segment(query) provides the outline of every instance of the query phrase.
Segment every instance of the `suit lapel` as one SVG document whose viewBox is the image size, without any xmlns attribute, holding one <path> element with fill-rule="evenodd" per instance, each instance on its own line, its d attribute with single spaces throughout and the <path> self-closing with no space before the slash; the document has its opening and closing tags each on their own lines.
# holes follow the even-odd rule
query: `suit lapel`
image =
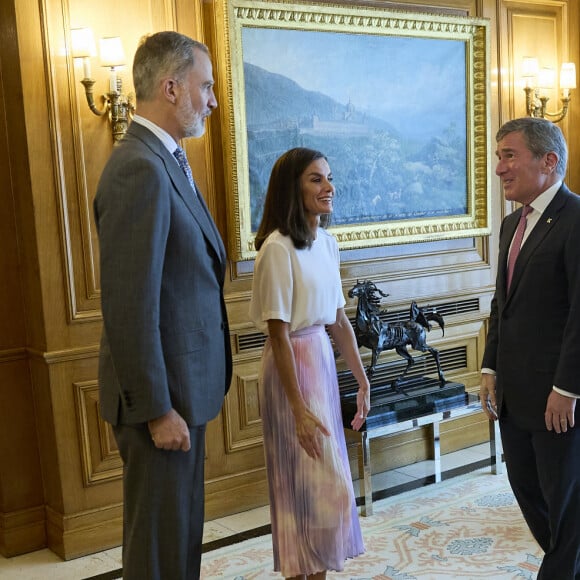
<svg viewBox="0 0 580 580">
<path fill-rule="evenodd" d="M 177 192 L 200 227 L 216 254 L 224 271 L 226 261 L 225 250 L 222 240 L 204 201 L 199 191 L 194 192 L 185 173 L 179 166 L 174 157 L 151 131 L 136 123 L 132 123 L 127 131 L 147 144 L 150 149 L 163 160 L 165 166 L 169 176 L 175 187 Z"/>
<path fill-rule="evenodd" d="M 221 236 L 219 233 L 203 197 L 196 184 L 195 185 L 196 190 L 194 197 L 198 202 L 205 214 L 210 225 L 212 233 L 214 234 L 215 240 L 215 245 L 218 251 L 221 261 L 225 264 L 226 259 L 225 248 L 222 241 Z"/>
<path fill-rule="evenodd" d="M 165 150 L 164 160 L 171 179 L 175 185 L 178 193 L 181 197 L 195 220 L 197 221 L 205 236 L 215 251 L 222 266 L 223 271 L 225 268 L 225 250 L 219 233 L 215 225 L 203 198 L 199 190 L 193 191 L 187 177 L 181 168 L 177 164 L 170 153 Z"/>
</svg>

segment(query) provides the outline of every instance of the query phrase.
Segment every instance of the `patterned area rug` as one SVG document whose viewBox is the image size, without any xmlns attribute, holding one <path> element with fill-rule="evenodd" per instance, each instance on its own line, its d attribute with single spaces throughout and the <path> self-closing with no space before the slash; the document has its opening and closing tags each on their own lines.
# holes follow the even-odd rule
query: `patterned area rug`
<svg viewBox="0 0 580 580">
<path fill-rule="evenodd" d="M 437 580 L 462 579 L 535 579 L 541 562 L 542 552 L 530 534 L 511 491 L 505 475 L 493 475 L 485 469 L 376 502 L 373 516 L 360 518 L 367 551 L 364 555 L 347 562 L 344 572 L 328 574 L 329 579 L 370 580 Z M 271 536 L 267 535 L 203 554 L 201 579 L 223 578 L 233 580 L 252 580 L 282 577 L 272 571 Z"/>
</svg>

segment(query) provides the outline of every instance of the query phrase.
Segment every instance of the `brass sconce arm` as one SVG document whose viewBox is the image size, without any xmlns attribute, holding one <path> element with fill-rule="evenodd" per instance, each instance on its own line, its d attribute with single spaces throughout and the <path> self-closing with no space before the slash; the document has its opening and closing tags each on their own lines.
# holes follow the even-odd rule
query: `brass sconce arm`
<svg viewBox="0 0 580 580">
<path fill-rule="evenodd" d="M 563 119 L 567 114 L 571 98 L 569 94 L 561 97 L 562 107 L 557 112 L 551 113 L 547 111 L 547 105 L 549 97 L 542 96 L 538 95 L 537 89 L 530 87 L 523 87 L 526 94 L 526 109 L 527 115 L 532 117 L 547 118 L 557 123 Z"/>
<path fill-rule="evenodd" d="M 546 109 L 547 98 L 542 98 L 542 101 L 546 100 L 543 102 L 544 116 L 556 123 L 562 120 L 567 114 L 570 101 L 570 97 L 561 97 L 562 106 L 560 110 L 554 113 L 549 113 Z"/>
<path fill-rule="evenodd" d="M 135 110 L 135 106 L 132 95 L 127 96 L 121 93 L 120 90 L 103 95 L 104 106 L 100 111 L 95 104 L 94 97 L 93 87 L 95 83 L 95 79 L 85 78 L 80 81 L 84 85 L 86 99 L 90 109 L 96 116 L 102 116 L 108 112 L 113 138 L 115 143 L 121 139 L 127 130 L 130 118 L 132 120 Z"/>
<path fill-rule="evenodd" d="M 93 87 L 95 83 L 95 79 L 85 78 L 80 81 L 83 85 L 85 89 L 85 93 L 88 105 L 90 109 L 95 115 L 100 116 L 104 115 L 108 109 L 106 98 L 105 100 L 105 104 L 102 110 L 97 109 L 95 104 L 94 99 Z"/>
</svg>

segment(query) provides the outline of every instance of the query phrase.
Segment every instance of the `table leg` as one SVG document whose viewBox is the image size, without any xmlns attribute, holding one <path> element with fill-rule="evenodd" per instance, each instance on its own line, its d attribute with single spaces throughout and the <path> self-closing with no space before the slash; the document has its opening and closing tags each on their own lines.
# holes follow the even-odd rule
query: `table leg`
<svg viewBox="0 0 580 580">
<path fill-rule="evenodd" d="M 373 514 L 372 497 L 372 486 L 370 452 L 370 441 L 367 435 L 366 431 L 361 433 L 361 437 L 358 457 L 359 459 L 359 465 L 360 487 L 364 500 L 361 512 L 363 516 L 369 516 Z"/>
<path fill-rule="evenodd" d="M 440 438 L 440 426 L 438 421 L 432 423 L 433 449 L 434 468 L 435 474 L 435 483 L 441 482 L 442 478 L 441 473 L 441 461 Z"/>
<path fill-rule="evenodd" d="M 503 469 L 502 454 L 503 452 L 501 440 L 501 436 L 499 426 L 499 421 L 489 421 L 490 445 L 490 449 L 491 467 L 492 473 L 498 475 L 503 473 Z"/>
</svg>

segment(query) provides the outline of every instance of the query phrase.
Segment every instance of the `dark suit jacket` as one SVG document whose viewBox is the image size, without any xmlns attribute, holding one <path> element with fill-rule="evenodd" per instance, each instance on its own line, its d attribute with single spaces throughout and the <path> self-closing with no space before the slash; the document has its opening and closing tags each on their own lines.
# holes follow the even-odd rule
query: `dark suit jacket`
<svg viewBox="0 0 580 580">
<path fill-rule="evenodd" d="M 165 414 L 173 407 L 190 426 L 203 424 L 217 415 L 230 383 L 232 366 L 228 324 L 223 295 L 226 258 L 222 241 L 203 201 L 195 196 L 184 173 L 159 139 L 145 127 L 133 122 L 124 139 L 115 147 L 102 175 L 94 203 L 94 209 L 100 245 L 102 308 L 104 322 L 99 369 L 100 405 L 103 418 L 114 425 L 142 423 Z"/>
<path fill-rule="evenodd" d="M 494 369 L 497 374 L 496 394 L 499 414 L 504 403 L 510 414 L 524 428 L 545 430 L 544 415 L 547 399 L 553 385 L 580 396 L 580 198 L 563 185 L 542 215 L 523 246 L 517 261 L 510 291 L 506 296 L 506 266 L 509 247 L 521 213 L 521 208 L 506 217 L 501 227 L 498 271 L 495 295 L 492 301 L 488 335 L 482 366 Z M 578 421 L 580 405 L 576 410 Z"/>
</svg>

